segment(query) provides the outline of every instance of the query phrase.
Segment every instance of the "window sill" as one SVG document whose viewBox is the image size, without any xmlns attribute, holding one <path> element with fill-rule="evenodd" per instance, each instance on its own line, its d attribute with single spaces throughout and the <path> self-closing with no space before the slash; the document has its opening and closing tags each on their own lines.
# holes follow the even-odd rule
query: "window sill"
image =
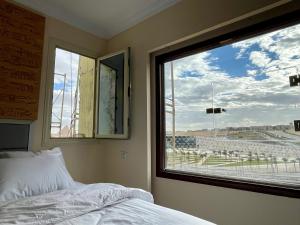
<svg viewBox="0 0 300 225">
<path fill-rule="evenodd" d="M 216 177 L 211 176 L 207 176 L 185 172 L 179 171 L 164 170 L 157 168 L 156 176 L 158 177 L 177 180 L 203 184 L 236 189 L 267 194 L 282 196 L 296 198 L 300 198 L 300 189 L 293 189 L 282 186 L 269 185 L 256 182 L 248 182 L 240 180 L 235 180 Z"/>
</svg>

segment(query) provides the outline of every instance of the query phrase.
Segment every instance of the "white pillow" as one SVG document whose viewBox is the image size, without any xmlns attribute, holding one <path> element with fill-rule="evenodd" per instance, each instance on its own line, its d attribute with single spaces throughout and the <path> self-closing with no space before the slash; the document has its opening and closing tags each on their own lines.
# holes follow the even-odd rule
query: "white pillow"
<svg viewBox="0 0 300 225">
<path fill-rule="evenodd" d="M 68 172 L 65 166 L 62 162 L 60 156 L 50 155 L 40 155 L 30 158 L 18 158 L 0 159 L 0 201 L 9 201 L 30 196 L 39 195 L 46 193 L 51 192 L 58 190 L 70 188 L 74 186 L 75 184 L 72 178 Z"/>
<path fill-rule="evenodd" d="M 36 155 L 33 152 L 29 151 L 1 151 L 0 154 L 0 159 L 3 158 L 22 158 L 33 157 Z"/>
<path fill-rule="evenodd" d="M 62 161 L 64 165 L 65 163 L 62 152 L 60 147 L 56 147 L 50 150 L 42 150 L 39 152 L 37 152 L 37 155 L 51 155 L 49 156 L 53 155 L 59 157 Z"/>
</svg>

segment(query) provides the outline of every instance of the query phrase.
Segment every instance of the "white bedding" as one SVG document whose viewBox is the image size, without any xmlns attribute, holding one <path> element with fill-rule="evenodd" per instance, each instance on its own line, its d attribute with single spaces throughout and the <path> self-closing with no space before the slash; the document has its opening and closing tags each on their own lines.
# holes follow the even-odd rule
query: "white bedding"
<svg viewBox="0 0 300 225">
<path fill-rule="evenodd" d="M 92 184 L 90 185 L 78 185 L 72 189 L 68 189 L 37 196 L 24 198 L 16 201 L 4 202 L 0 203 L 0 224 L 13 224 L 36 225 L 52 224 L 67 225 L 119 225 L 125 225 L 129 224 L 136 225 L 148 224 L 163 225 L 214 225 L 211 223 L 183 213 L 153 204 L 153 198 L 151 194 L 140 189 L 126 188 L 120 185 L 112 184 Z"/>
</svg>

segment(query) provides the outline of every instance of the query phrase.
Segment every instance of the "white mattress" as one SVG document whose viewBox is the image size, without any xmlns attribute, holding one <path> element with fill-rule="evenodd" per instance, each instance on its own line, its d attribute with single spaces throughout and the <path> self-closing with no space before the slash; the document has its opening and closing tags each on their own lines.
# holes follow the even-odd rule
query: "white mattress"
<svg viewBox="0 0 300 225">
<path fill-rule="evenodd" d="M 126 188 L 122 186 L 113 184 L 98 184 L 86 185 L 78 184 L 76 188 L 58 191 L 38 196 L 25 198 L 12 202 L 4 202 L 0 203 L 0 224 L 17 224 L 32 225 L 37 224 L 41 225 L 46 224 L 73 225 L 129 225 L 148 225 L 152 224 L 159 225 L 214 225 L 206 221 L 181 212 L 163 207 L 153 204 L 153 199 L 151 194 L 140 189 Z"/>
</svg>

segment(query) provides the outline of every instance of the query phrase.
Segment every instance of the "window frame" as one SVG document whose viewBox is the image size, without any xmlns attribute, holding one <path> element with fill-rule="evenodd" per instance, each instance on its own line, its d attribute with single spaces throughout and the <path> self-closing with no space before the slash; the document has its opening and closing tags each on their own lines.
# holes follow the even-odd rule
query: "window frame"
<svg viewBox="0 0 300 225">
<path fill-rule="evenodd" d="M 90 143 L 99 142 L 99 139 L 95 138 L 95 134 L 93 137 L 87 137 L 85 138 L 81 137 L 77 138 L 73 137 L 65 138 L 51 138 L 51 120 L 52 108 L 54 77 L 55 64 L 56 54 L 56 48 L 58 48 L 77 54 L 91 58 L 95 60 L 95 81 L 96 83 L 97 63 L 97 59 L 99 56 L 97 53 L 90 51 L 72 44 L 63 41 L 52 37 L 49 41 L 48 52 L 46 79 L 45 88 L 46 86 L 45 95 L 45 103 L 44 110 L 43 127 L 42 142 L 42 146 L 47 147 L 52 147 L 56 145 L 60 145 L 74 143 Z M 94 134 L 95 120 L 95 112 L 93 117 L 94 123 L 93 132 Z M 94 85 L 95 92 L 94 99 L 96 98 L 96 85 Z M 94 102 L 95 105 L 95 99 Z M 96 107 L 96 105 L 93 106 Z"/>
<path fill-rule="evenodd" d="M 230 188 L 281 196 L 300 198 L 300 189 L 296 189 L 278 185 L 267 184 L 265 183 L 253 181 L 245 181 L 236 179 L 213 177 L 215 176 L 205 175 L 188 172 L 169 170 L 165 168 L 165 115 L 164 90 L 164 63 L 187 56 L 219 47 L 230 44 L 280 29 L 298 24 L 300 23 L 300 9 L 295 10 L 295 11 L 279 16 L 245 27 L 202 41 L 161 54 L 154 57 L 155 88 L 156 125 L 156 176 L 159 177 L 178 180 Z"/>
</svg>

